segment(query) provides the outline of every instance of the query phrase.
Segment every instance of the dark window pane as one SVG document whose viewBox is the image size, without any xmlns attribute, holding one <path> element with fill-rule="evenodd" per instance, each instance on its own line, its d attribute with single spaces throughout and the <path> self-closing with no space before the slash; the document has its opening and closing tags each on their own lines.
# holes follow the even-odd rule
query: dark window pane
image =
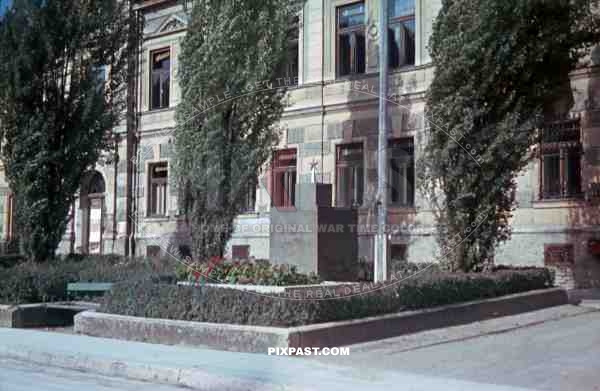
<svg viewBox="0 0 600 391">
<path fill-rule="evenodd" d="M 390 257 L 393 261 L 394 260 L 406 261 L 407 246 L 405 245 L 392 244 L 390 247 Z"/>
<path fill-rule="evenodd" d="M 277 69 L 277 76 L 280 78 L 287 78 L 291 80 L 284 80 L 285 85 L 290 85 L 297 82 L 299 74 L 299 22 L 297 17 L 291 23 L 287 36 L 288 44 L 288 51 L 286 56 Z"/>
<path fill-rule="evenodd" d="M 414 205 L 415 187 L 415 179 L 414 172 L 415 174 L 414 160 L 412 164 L 408 166 L 407 173 L 407 205 L 410 206 Z"/>
<path fill-rule="evenodd" d="M 242 212 L 250 213 L 255 211 L 256 195 L 256 183 L 255 181 L 251 181 L 247 187 L 242 207 Z"/>
<path fill-rule="evenodd" d="M 545 198 L 551 198 L 560 197 L 560 191 L 561 187 L 560 182 L 560 159 L 559 155 L 548 155 L 543 157 L 543 174 L 544 172 L 543 181 L 543 194 Z"/>
<path fill-rule="evenodd" d="M 339 207 L 356 207 L 362 205 L 363 199 L 364 185 L 363 149 L 361 144 L 351 144 L 347 145 L 338 146 L 337 153 L 337 158 L 336 202 Z"/>
<path fill-rule="evenodd" d="M 151 108 L 159 108 L 161 104 L 161 82 L 160 75 L 156 74 L 152 74 L 152 89 L 151 93 L 152 97 L 152 101 Z"/>
<path fill-rule="evenodd" d="M 152 65 L 151 72 L 151 109 L 169 108 L 170 86 L 170 54 L 169 50 L 160 50 L 162 51 L 152 53 L 151 56 Z"/>
<path fill-rule="evenodd" d="M 580 154 L 577 152 L 570 152 L 566 161 L 567 165 L 566 169 L 567 175 L 567 192 L 570 196 L 579 194 L 581 191 L 581 163 Z"/>
<path fill-rule="evenodd" d="M 390 190 L 390 204 L 398 206 L 412 206 L 414 203 L 414 144 L 412 139 L 397 139 L 389 141 L 389 155 L 390 161 L 388 177 L 388 186 Z"/>
<path fill-rule="evenodd" d="M 415 0 L 389 0 L 389 8 L 388 13 L 390 18 L 400 17 L 410 15 L 415 15 Z"/>
<path fill-rule="evenodd" d="M 355 35 L 356 43 L 355 66 L 355 73 L 364 73 L 366 65 L 366 43 L 365 36 L 363 32 L 357 32 Z"/>
<path fill-rule="evenodd" d="M 340 36 L 339 43 L 339 76 L 345 76 L 351 74 L 351 51 L 352 51 L 350 43 L 350 36 L 345 34 Z"/>
<path fill-rule="evenodd" d="M 393 24 L 389 27 L 389 64 L 391 68 L 396 68 L 408 65 L 414 65 L 415 61 L 415 35 L 414 28 L 415 24 L 414 19 Z"/>
<path fill-rule="evenodd" d="M 363 3 L 357 3 L 348 6 L 340 7 L 338 10 L 338 28 L 345 28 L 364 24 L 365 11 Z"/>
<path fill-rule="evenodd" d="M 162 79 L 161 92 L 161 108 L 165 108 L 169 106 L 170 78 L 170 77 L 167 73 L 166 75 L 164 75 Z"/>
</svg>

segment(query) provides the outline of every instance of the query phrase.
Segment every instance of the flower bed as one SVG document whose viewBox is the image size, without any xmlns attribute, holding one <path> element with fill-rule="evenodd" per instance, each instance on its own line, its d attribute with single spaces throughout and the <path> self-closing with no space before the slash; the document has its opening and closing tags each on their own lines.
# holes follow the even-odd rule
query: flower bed
<svg viewBox="0 0 600 391">
<path fill-rule="evenodd" d="M 553 286 L 553 275 L 547 268 L 520 270 L 506 270 L 490 273 L 452 274 L 436 272 L 421 274 L 413 278 L 363 293 L 332 300 L 318 300 L 312 299 L 292 300 L 270 295 L 261 295 L 240 290 L 205 287 L 191 287 L 157 284 L 150 281 L 138 281 L 132 284 L 116 286 L 104 299 L 100 311 L 108 313 L 141 317 L 172 319 L 205 322 L 284 327 L 288 327 L 342 320 L 355 319 L 407 310 L 433 307 L 448 304 L 458 303 L 547 288 Z"/>
<path fill-rule="evenodd" d="M 316 274 L 304 274 L 298 272 L 296 266 L 284 265 L 272 265 L 266 260 L 253 260 L 231 261 L 216 257 L 206 262 L 191 262 L 177 267 L 177 274 L 180 280 L 196 283 L 206 282 L 211 283 L 274 286 L 307 285 L 318 284 L 322 282 Z"/>
</svg>

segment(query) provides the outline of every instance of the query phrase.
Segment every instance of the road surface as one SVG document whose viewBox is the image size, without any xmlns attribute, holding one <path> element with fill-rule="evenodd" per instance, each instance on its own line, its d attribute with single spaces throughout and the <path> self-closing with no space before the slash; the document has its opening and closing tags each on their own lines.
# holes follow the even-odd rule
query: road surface
<svg viewBox="0 0 600 391">
<path fill-rule="evenodd" d="M 78 391 L 82 390 L 89 391 L 139 391 L 143 390 L 162 391 L 182 391 L 183 389 L 178 387 L 119 379 L 74 371 L 43 367 L 16 361 L 0 359 L 0 391 Z"/>
</svg>

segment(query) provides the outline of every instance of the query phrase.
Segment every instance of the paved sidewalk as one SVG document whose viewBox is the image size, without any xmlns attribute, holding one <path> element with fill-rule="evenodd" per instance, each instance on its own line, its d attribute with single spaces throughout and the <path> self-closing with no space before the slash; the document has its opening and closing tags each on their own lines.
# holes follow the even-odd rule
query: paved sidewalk
<svg viewBox="0 0 600 391">
<path fill-rule="evenodd" d="M 392 351 L 396 353 L 405 351 L 409 351 L 446 343 L 463 341 L 482 336 L 509 332 L 520 328 L 533 326 L 548 322 L 585 314 L 597 311 L 597 308 L 571 305 L 563 305 L 511 316 L 501 317 L 463 325 L 425 331 L 387 339 L 353 345 L 351 350 L 356 353 L 363 351 L 368 351 L 372 353 L 379 351 L 387 355 Z"/>
<path fill-rule="evenodd" d="M 575 307 L 572 315 L 509 330 L 485 335 L 435 343 L 442 333 L 446 337 L 470 334 L 472 328 L 490 328 L 490 322 L 509 322 L 511 319 L 499 318 L 481 325 L 470 325 L 440 330 L 420 334 L 423 339 L 434 343 L 410 348 L 410 341 L 394 338 L 356 347 L 349 357 L 316 357 L 310 361 L 353 367 L 360 371 L 377 370 L 398 370 L 479 382 L 491 382 L 519 387 L 527 387 L 542 391 L 600 391 L 600 311 Z M 536 318 L 542 315 L 538 311 L 511 318 L 512 322 Z M 419 339 L 418 334 L 412 338 Z"/>
<path fill-rule="evenodd" d="M 462 391 L 466 390 L 491 391 L 515 391 L 524 389 L 414 374 L 398 371 L 360 370 L 295 358 L 228 352 L 149 344 L 29 330 L 0 329 L 0 358 L 20 360 L 39 365 L 66 368 L 113 377 L 118 377 L 184 386 L 199 390 L 306 390 L 351 391 L 404 389 L 413 391 L 428 390 Z"/>
</svg>

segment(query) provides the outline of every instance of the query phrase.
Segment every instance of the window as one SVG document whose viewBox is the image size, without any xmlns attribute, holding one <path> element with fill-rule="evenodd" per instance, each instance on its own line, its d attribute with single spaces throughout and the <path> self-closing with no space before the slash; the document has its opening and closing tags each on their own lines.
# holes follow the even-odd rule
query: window
<svg viewBox="0 0 600 391">
<path fill-rule="evenodd" d="M 148 212 L 148 216 L 165 216 L 167 208 L 167 192 L 168 170 L 167 162 L 161 163 L 151 164 L 149 168 L 149 189 Z"/>
<path fill-rule="evenodd" d="M 273 194 L 272 198 L 273 206 L 278 207 L 293 207 L 295 204 L 296 168 L 297 164 L 297 155 L 295 149 L 286 149 L 286 150 L 275 151 L 273 166 Z"/>
<path fill-rule="evenodd" d="M 390 259 L 396 261 L 406 262 L 407 260 L 407 246 L 403 244 L 391 244 L 390 247 Z"/>
<path fill-rule="evenodd" d="M 389 160 L 390 158 L 388 173 L 389 203 L 394 206 L 405 207 L 414 205 L 414 146 L 412 137 L 405 139 L 395 139 L 389 141 Z"/>
<path fill-rule="evenodd" d="M 152 258 L 155 259 L 160 258 L 161 251 L 161 247 L 156 245 L 150 245 L 146 247 L 146 255 L 148 258 Z"/>
<path fill-rule="evenodd" d="M 389 64 L 390 68 L 395 69 L 405 66 L 415 64 L 415 0 L 389 0 L 389 31 L 388 36 L 389 44 Z"/>
<path fill-rule="evenodd" d="M 540 154 L 540 199 L 547 199 L 571 198 L 581 196 L 582 192 L 581 185 L 581 166 L 582 148 L 580 134 L 580 124 L 579 119 L 568 119 L 547 124 L 541 131 Z"/>
<path fill-rule="evenodd" d="M 357 143 L 353 144 L 339 145 L 337 149 L 336 169 L 337 175 L 336 192 L 336 204 L 340 207 L 357 207 L 361 205 L 363 201 L 364 179 L 363 147 L 362 143 Z"/>
<path fill-rule="evenodd" d="M 283 79 L 282 84 L 286 85 L 297 84 L 299 75 L 299 21 L 297 17 L 292 22 L 289 30 L 288 31 L 288 51 L 285 59 L 282 65 L 282 69 L 279 73 Z"/>
<path fill-rule="evenodd" d="M 337 8 L 337 72 L 338 76 L 345 76 L 355 74 L 360 74 L 365 72 L 366 57 L 365 22 L 365 6 L 363 2 L 353 4 Z"/>
<path fill-rule="evenodd" d="M 241 213 L 253 213 L 255 210 L 256 196 L 256 192 L 257 182 L 253 180 L 246 186 Z"/>
<path fill-rule="evenodd" d="M 163 49 L 157 51 L 151 52 L 151 94 L 150 99 L 151 103 L 150 110 L 168 108 L 169 106 L 170 84 L 170 49 Z"/>
<path fill-rule="evenodd" d="M 108 79 L 107 65 L 103 65 L 101 66 L 96 66 L 92 68 L 92 77 L 95 85 L 96 85 L 98 92 L 99 92 L 103 91 L 106 87 L 106 83 Z"/>
<path fill-rule="evenodd" d="M 232 248 L 232 258 L 235 259 L 241 260 L 245 260 L 249 259 L 250 255 L 250 246 L 246 245 L 233 245 Z"/>
</svg>

